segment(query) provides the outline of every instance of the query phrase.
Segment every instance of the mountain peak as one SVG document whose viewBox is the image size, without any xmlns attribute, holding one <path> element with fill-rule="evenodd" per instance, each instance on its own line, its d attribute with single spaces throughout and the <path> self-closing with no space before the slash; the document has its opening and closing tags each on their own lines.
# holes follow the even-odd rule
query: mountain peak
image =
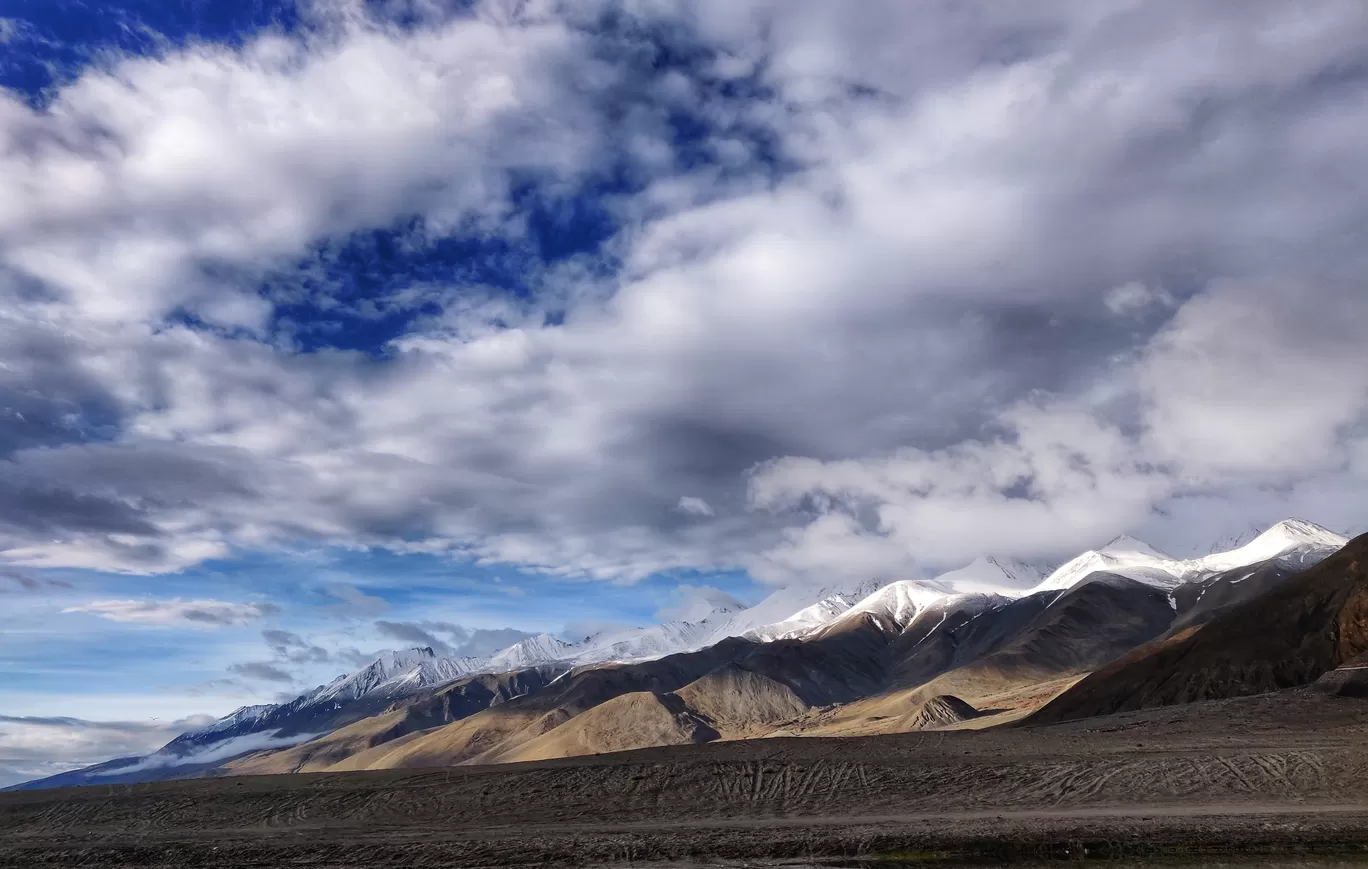
<svg viewBox="0 0 1368 869">
<path fill-rule="evenodd" d="M 719 616 L 738 612 L 746 608 L 742 602 L 730 594 L 719 589 L 711 588 L 699 588 L 692 590 L 687 600 L 668 612 L 670 620 L 689 623 L 699 623 Z"/>
<path fill-rule="evenodd" d="M 1039 570 L 1023 562 L 983 555 L 964 567 L 937 576 L 932 581 L 935 585 L 956 593 L 1008 593 L 1022 591 L 1040 582 L 1043 577 Z"/>
<path fill-rule="evenodd" d="M 1288 518 L 1277 523 L 1254 539 L 1271 538 L 1329 546 L 1341 547 L 1348 542 L 1346 538 L 1310 521 L 1297 518 Z"/>
<path fill-rule="evenodd" d="M 1346 538 L 1307 520 L 1292 518 L 1277 523 L 1236 549 L 1216 553 L 1199 560 L 1213 569 L 1256 563 L 1275 559 L 1298 562 L 1312 560 L 1341 548 L 1348 542 Z"/>
<path fill-rule="evenodd" d="M 572 646 L 547 632 L 522 640 L 492 656 L 488 661 L 494 671 L 503 669 L 512 670 L 561 660 Z"/>
<path fill-rule="evenodd" d="M 1106 545 L 1097 551 L 1099 554 L 1111 556 L 1126 555 L 1139 555 L 1149 558 L 1172 560 L 1171 556 L 1131 536 L 1123 534 L 1115 538 Z"/>
</svg>

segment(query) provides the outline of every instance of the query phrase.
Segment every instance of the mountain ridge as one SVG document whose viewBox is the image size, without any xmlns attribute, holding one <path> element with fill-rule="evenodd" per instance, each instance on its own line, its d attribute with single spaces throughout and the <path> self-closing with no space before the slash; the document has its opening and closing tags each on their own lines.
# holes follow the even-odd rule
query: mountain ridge
<svg viewBox="0 0 1368 869">
<path fill-rule="evenodd" d="M 379 653 L 365 666 L 283 704 L 242 707 L 204 728 L 180 735 L 151 756 L 113 761 L 89 769 L 88 781 L 111 782 L 159 769 L 167 776 L 220 773 L 224 757 L 298 754 L 323 767 L 380 751 L 380 744 L 421 741 L 424 729 L 456 727 L 494 746 L 523 731 L 540 746 L 598 744 L 591 732 L 569 740 L 540 737 L 625 692 L 646 692 L 664 699 L 618 704 L 672 740 L 763 735 L 764 727 L 792 726 L 830 708 L 874 709 L 922 686 L 982 708 L 983 698 L 1037 681 L 1076 678 L 1147 641 L 1214 617 L 1330 554 L 1344 538 L 1303 520 L 1284 520 L 1236 549 L 1191 559 L 1176 559 L 1125 535 L 1067 562 L 1049 575 L 1021 562 L 987 556 L 930 579 L 855 583 L 820 589 L 778 589 L 756 605 L 739 609 L 734 599 L 709 596 L 687 613 L 704 619 L 605 632 L 574 644 L 549 634 L 529 637 L 486 658 L 443 658 L 429 647 Z M 879 732 L 914 721 L 902 707 L 895 716 L 867 713 L 863 727 Z M 514 745 L 483 749 L 473 757 L 515 757 Z M 564 698 L 547 705 L 527 701 L 544 695 Z M 79 783 L 81 770 L 54 778 Z M 602 744 L 626 744 L 617 736 Z"/>
</svg>

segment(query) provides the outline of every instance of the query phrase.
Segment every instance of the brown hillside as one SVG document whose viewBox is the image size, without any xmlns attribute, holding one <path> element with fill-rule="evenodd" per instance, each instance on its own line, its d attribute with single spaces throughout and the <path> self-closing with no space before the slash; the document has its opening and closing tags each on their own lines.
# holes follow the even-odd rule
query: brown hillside
<svg viewBox="0 0 1368 869">
<path fill-rule="evenodd" d="M 1263 693 L 1310 683 L 1368 650 L 1368 534 L 1355 539 L 1335 555 L 1252 600 L 1233 607 L 1203 625 L 1139 648 L 1088 676 L 1026 720 L 1028 724 L 1049 723 L 1146 708 Z"/>
<path fill-rule="evenodd" d="M 638 692 L 617 697 L 581 714 L 558 727 L 499 756 L 498 762 L 530 761 L 620 751 L 657 746 L 698 744 L 718 739 L 719 733 L 675 695 Z"/>
<path fill-rule="evenodd" d="M 224 765 L 234 774 L 276 774 L 327 770 L 359 754 L 417 732 L 468 718 L 510 699 L 531 694 L 545 687 L 547 675 L 535 669 L 502 674 L 473 676 L 444 687 L 431 694 L 414 698 L 381 713 L 355 722 L 317 738 L 293 747 L 257 753 Z"/>
<path fill-rule="evenodd" d="M 675 693 L 689 706 L 703 716 L 724 735 L 747 735 L 751 731 L 794 719 L 804 714 L 810 707 L 790 688 L 765 676 L 732 664 L 708 674 Z"/>
</svg>

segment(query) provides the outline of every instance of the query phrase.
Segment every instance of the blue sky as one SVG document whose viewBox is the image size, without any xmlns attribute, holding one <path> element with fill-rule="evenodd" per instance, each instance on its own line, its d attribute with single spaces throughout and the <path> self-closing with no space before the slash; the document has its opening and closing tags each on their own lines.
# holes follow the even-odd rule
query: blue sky
<svg viewBox="0 0 1368 869">
<path fill-rule="evenodd" d="M 1054 562 L 1127 532 L 1180 555 L 1295 514 L 1343 532 L 1363 528 L 1368 477 L 1368 365 L 1364 365 L 1368 106 L 1362 99 L 1368 11 L 1355 0 L 1298 8 L 1273 1 L 1185 4 L 749 0 L 88 2 L 0 2 L 0 761 L 0 779 L 153 746 L 190 719 L 307 688 L 376 650 L 429 635 L 450 650 L 477 651 L 521 633 L 651 622 L 705 585 L 754 601 L 772 587 L 934 575 L 985 554 Z"/>
</svg>

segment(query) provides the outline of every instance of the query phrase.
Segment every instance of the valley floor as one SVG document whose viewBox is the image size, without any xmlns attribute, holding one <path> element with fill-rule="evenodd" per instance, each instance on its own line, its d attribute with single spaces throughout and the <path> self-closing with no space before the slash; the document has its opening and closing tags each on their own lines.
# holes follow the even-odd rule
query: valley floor
<svg viewBox="0 0 1368 869">
<path fill-rule="evenodd" d="M 921 863 L 943 858 L 990 862 L 1090 856 L 1175 860 L 1277 855 L 1278 860 L 1368 861 L 1368 702 L 1304 690 L 1131 713 L 1046 727 L 915 733 L 881 737 L 762 739 L 494 767 L 247 777 L 0 794 L 0 866 L 394 867 L 641 864 L 850 865 L 854 859 L 898 856 Z"/>
</svg>

